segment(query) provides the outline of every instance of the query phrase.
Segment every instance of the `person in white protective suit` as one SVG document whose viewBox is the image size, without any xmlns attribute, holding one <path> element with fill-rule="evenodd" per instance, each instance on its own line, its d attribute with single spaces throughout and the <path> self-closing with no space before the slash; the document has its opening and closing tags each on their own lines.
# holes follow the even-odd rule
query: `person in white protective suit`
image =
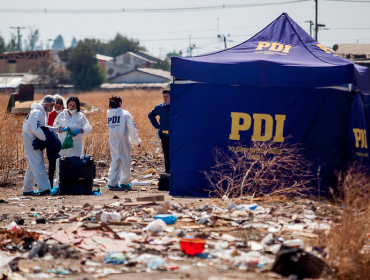
<svg viewBox="0 0 370 280">
<path fill-rule="evenodd" d="M 35 150 L 31 143 L 37 138 L 45 142 L 46 138 L 45 135 L 41 127 L 46 126 L 47 120 L 47 113 L 52 111 L 53 107 L 55 104 L 55 98 L 47 94 L 42 100 L 40 104 L 36 102 L 31 105 L 31 110 L 23 124 L 23 132 L 22 134 L 24 147 L 28 161 L 27 166 L 27 170 L 24 179 L 24 183 L 22 191 L 24 196 L 37 195 L 50 195 L 50 183 L 46 172 L 43 152 L 40 150 Z M 35 183 L 36 181 L 39 191 L 33 189 Z M 49 127 L 50 130 L 54 131 L 53 128 Z"/>
<path fill-rule="evenodd" d="M 86 135 L 91 131 L 92 127 L 89 122 L 85 116 L 80 110 L 80 102 L 78 98 L 73 96 L 68 99 L 66 104 L 67 108 L 60 113 L 56 118 L 53 124 L 54 128 L 58 128 L 58 137 L 62 144 L 66 136 L 68 130 L 71 130 L 73 137 L 73 143 L 74 147 L 67 149 L 62 149 L 60 153 L 60 157 L 69 156 L 77 156 L 79 157 L 84 155 L 84 153 L 82 141 L 82 137 Z M 54 187 L 59 187 L 59 158 L 56 165 L 56 178 L 54 181 Z"/>
<path fill-rule="evenodd" d="M 107 111 L 107 116 L 109 131 L 109 143 L 111 155 L 111 163 L 108 175 L 109 179 L 107 188 L 131 188 L 130 180 L 131 172 L 131 141 L 139 148 L 141 142 L 133 119 L 130 113 L 123 109 L 123 105 L 122 98 L 118 96 L 112 96 L 109 100 L 109 107 L 111 109 Z"/>
</svg>

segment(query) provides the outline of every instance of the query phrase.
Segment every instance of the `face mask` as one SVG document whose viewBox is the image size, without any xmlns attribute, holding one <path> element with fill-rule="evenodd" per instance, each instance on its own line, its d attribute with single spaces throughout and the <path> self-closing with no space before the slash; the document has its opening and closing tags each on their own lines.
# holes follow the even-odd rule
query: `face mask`
<svg viewBox="0 0 370 280">
<path fill-rule="evenodd" d="M 73 109 L 75 110 L 69 110 L 69 112 L 72 116 L 73 115 L 77 113 L 77 109 Z"/>
<path fill-rule="evenodd" d="M 44 107 L 46 113 L 47 112 L 51 112 L 52 110 L 52 108 L 50 108 Z"/>
<path fill-rule="evenodd" d="M 64 110 L 62 108 L 61 110 L 57 111 L 59 110 L 55 110 L 55 112 L 59 114 L 60 113 Z"/>
</svg>

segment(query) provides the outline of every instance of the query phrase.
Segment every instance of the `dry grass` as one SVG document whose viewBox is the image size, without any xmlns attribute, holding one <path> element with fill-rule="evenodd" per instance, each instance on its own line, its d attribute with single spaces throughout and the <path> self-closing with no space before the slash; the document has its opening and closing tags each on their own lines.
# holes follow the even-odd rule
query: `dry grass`
<svg viewBox="0 0 370 280">
<path fill-rule="evenodd" d="M 134 157 L 147 156 L 152 156 L 158 145 L 151 143 L 153 141 L 158 141 L 155 137 L 155 132 L 147 116 L 154 106 L 162 102 L 161 90 L 126 90 L 114 92 L 113 95 L 120 95 L 124 102 L 124 108 L 130 112 L 135 121 L 139 136 L 142 141 L 141 149 L 133 148 L 132 152 Z M 22 126 L 26 115 L 5 115 L 5 110 L 8 103 L 9 95 L 0 94 L 0 109 L 2 113 L 0 121 L 0 170 L 9 170 L 13 168 L 26 168 L 27 161 L 23 147 L 22 138 Z M 85 154 L 90 154 L 97 160 L 110 160 L 110 154 L 108 140 L 108 131 L 106 115 L 108 108 L 108 97 L 112 96 L 112 92 L 103 92 L 98 92 L 78 94 L 79 99 L 88 104 L 101 109 L 101 111 L 85 114 L 93 128 L 90 134 L 84 138 L 84 142 Z M 0 178 L 1 182 L 6 181 L 7 172 L 3 172 L 3 178 Z M 41 100 L 43 96 L 39 94 L 35 94 L 35 100 Z M 72 95 L 66 95 L 65 99 Z"/>
<path fill-rule="evenodd" d="M 342 206 L 343 212 L 340 222 L 333 225 L 333 228 L 327 236 L 323 237 L 321 245 L 326 246 L 328 253 L 328 263 L 332 268 L 334 273 L 331 278 L 340 280 L 361 279 L 370 279 L 370 245 L 369 241 L 370 225 L 370 177 L 368 171 L 363 166 L 353 165 L 346 171 L 338 175 L 339 181 L 338 187 L 339 193 L 337 197 L 338 203 Z"/>
</svg>

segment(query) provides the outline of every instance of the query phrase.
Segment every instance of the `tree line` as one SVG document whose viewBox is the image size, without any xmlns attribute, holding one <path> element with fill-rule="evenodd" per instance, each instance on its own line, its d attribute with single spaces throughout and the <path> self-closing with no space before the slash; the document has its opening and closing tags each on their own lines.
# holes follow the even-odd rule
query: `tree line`
<svg viewBox="0 0 370 280">
<path fill-rule="evenodd" d="M 49 49 L 58 50 L 59 59 L 64 63 L 56 63 L 52 57 L 48 58 L 41 62 L 41 66 L 33 71 L 39 76 L 38 82 L 53 88 L 60 84 L 73 84 L 76 89 L 82 91 L 89 91 L 99 86 L 106 81 L 105 70 L 97 63 L 96 54 L 100 54 L 113 57 L 129 52 L 140 51 L 146 51 L 145 47 L 141 45 L 139 41 L 122 35 L 118 33 L 113 39 L 107 41 L 103 41 L 99 39 L 89 38 L 77 41 L 74 37 L 70 47 L 66 49 L 63 37 L 59 35 L 55 38 L 51 47 L 47 45 L 44 49 L 42 42 L 39 42 L 39 30 L 30 28 L 28 37 L 22 41 L 22 38 L 17 38 L 13 33 L 7 44 L 0 33 L 0 52 L 28 51 Z M 181 53 L 172 52 L 167 54 L 165 59 L 152 65 L 152 68 L 161 69 L 170 71 L 170 60 L 171 56 L 181 56 Z"/>
</svg>

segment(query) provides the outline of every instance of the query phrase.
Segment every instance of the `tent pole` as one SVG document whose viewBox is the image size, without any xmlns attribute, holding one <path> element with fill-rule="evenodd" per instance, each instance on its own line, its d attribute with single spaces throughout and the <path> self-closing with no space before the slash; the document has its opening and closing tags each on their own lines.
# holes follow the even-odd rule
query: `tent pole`
<svg viewBox="0 0 370 280">
<path fill-rule="evenodd" d="M 315 40 L 318 41 L 318 0 L 315 0 Z"/>
</svg>

